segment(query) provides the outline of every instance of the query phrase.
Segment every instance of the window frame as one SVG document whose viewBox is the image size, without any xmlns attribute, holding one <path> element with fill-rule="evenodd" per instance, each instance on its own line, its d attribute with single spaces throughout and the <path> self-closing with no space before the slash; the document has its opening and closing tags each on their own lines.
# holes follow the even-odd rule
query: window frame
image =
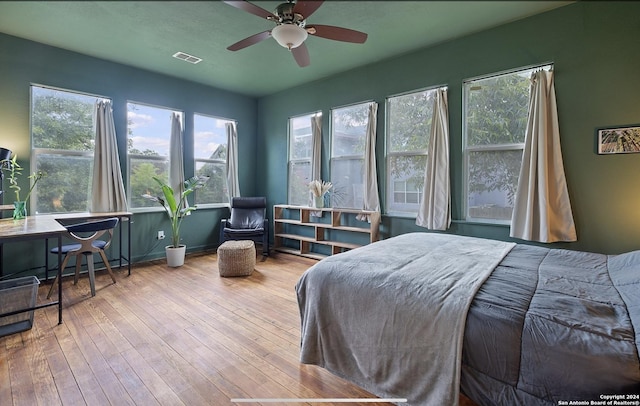
<svg viewBox="0 0 640 406">
<path fill-rule="evenodd" d="M 76 157 L 93 159 L 95 151 L 95 142 L 91 151 L 36 147 L 33 137 L 33 127 L 34 123 L 33 116 L 34 99 L 33 94 L 34 88 L 37 88 L 94 98 L 94 110 L 96 101 L 108 101 L 112 103 L 112 99 L 106 96 L 75 90 L 31 82 L 29 86 L 29 131 L 31 147 L 30 169 L 29 173 L 34 173 L 38 171 L 39 162 L 38 158 L 45 155 L 51 155 L 63 158 L 68 157 Z M 52 212 L 50 213 L 40 212 L 37 210 L 40 193 L 46 181 L 40 182 L 34 187 L 30 198 L 29 207 L 29 212 L 36 214 L 53 214 L 85 212 L 90 210 L 91 203 L 90 203 L 92 183 L 92 174 L 89 174 L 89 182 L 87 194 L 87 205 L 85 210 L 79 211 Z M 92 124 L 95 129 L 94 117 L 92 115 Z M 93 140 L 95 141 L 95 131 Z M 29 187 L 31 187 L 31 182 L 29 182 Z M 92 167 L 93 163 L 89 165 Z"/>
<path fill-rule="evenodd" d="M 309 166 L 308 179 L 307 183 L 312 181 L 311 176 L 312 176 L 313 156 L 313 132 L 311 120 L 312 117 L 318 116 L 322 117 L 322 111 L 314 111 L 316 112 L 307 113 L 289 117 L 287 121 L 287 156 L 288 160 L 287 165 L 287 200 L 288 204 L 294 205 L 291 187 L 292 183 L 293 168 L 297 164 L 301 164 L 308 163 Z M 309 133 L 311 141 L 309 155 L 304 158 L 292 158 L 293 124 L 293 120 L 306 118 L 308 119 L 310 132 Z"/>
<path fill-rule="evenodd" d="M 181 122 L 183 133 L 185 128 L 185 113 L 181 110 L 170 107 L 157 105 L 149 103 L 127 100 L 126 105 L 127 119 L 126 126 L 127 136 L 126 141 L 127 145 L 126 152 L 127 171 L 126 169 L 127 185 L 127 201 L 130 211 L 135 213 L 154 212 L 165 211 L 159 204 L 155 204 L 149 206 L 133 207 L 133 198 L 131 176 L 131 172 L 132 166 L 131 161 L 132 157 L 135 159 L 141 159 L 159 162 L 166 162 L 169 169 L 170 165 L 170 152 L 165 156 L 160 156 L 136 154 L 130 154 L 128 144 L 130 135 L 129 132 L 129 121 L 128 116 L 129 108 L 129 104 L 140 105 L 157 109 L 166 110 L 170 113 L 177 113 L 181 115 Z M 169 133 L 167 135 L 167 139 L 170 145 L 171 131 L 170 115 L 167 117 Z M 156 188 L 156 184 L 151 184 L 152 188 Z M 183 149 L 183 160 L 185 155 Z M 163 181 L 168 182 L 168 178 Z"/>
<path fill-rule="evenodd" d="M 335 182 L 334 177 L 334 162 L 338 162 L 343 161 L 343 162 L 359 160 L 361 162 L 360 166 L 364 171 L 364 158 L 366 146 L 363 150 L 361 155 L 350 154 L 338 155 L 334 155 L 334 147 L 336 143 L 334 135 L 334 115 L 335 111 L 342 109 L 350 108 L 358 106 L 368 107 L 370 104 L 376 102 L 372 100 L 366 100 L 336 107 L 332 107 L 329 114 L 330 132 L 330 148 L 329 171 L 330 180 L 333 185 L 331 192 L 331 207 L 350 209 L 361 209 L 361 207 L 355 207 L 343 205 L 337 205 L 334 194 L 337 187 L 340 187 L 339 183 Z M 364 143 L 366 144 L 366 126 L 365 125 Z"/>
<path fill-rule="evenodd" d="M 403 210 L 391 209 L 396 203 L 390 201 L 394 195 L 394 180 L 390 173 L 391 167 L 391 160 L 398 157 L 424 157 L 428 157 L 429 144 L 431 140 L 431 125 L 429 128 L 428 141 L 425 149 L 419 150 L 391 151 L 391 113 L 390 103 L 391 99 L 426 92 L 436 92 L 440 89 L 448 89 L 448 85 L 436 85 L 391 95 L 385 98 L 385 120 L 385 162 L 386 166 L 385 171 L 385 214 L 390 216 L 399 217 L 416 218 L 420 209 L 420 204 L 424 194 L 424 190 L 418 190 L 418 199 L 415 211 L 409 210 Z M 406 188 L 407 180 L 404 180 L 405 186 L 404 192 L 406 197 Z M 411 205 L 413 203 L 403 203 Z M 424 177 L 424 168 L 422 174 Z"/>
<path fill-rule="evenodd" d="M 513 75 L 530 75 L 533 71 L 543 69 L 553 69 L 553 63 L 545 63 L 515 68 L 507 70 L 474 77 L 462 80 L 462 124 L 463 176 L 462 205 L 464 212 L 465 221 L 472 223 L 478 223 L 498 225 L 509 225 L 512 219 L 505 219 L 474 217 L 470 215 L 470 208 L 469 201 L 470 195 L 469 191 L 470 159 L 471 154 L 478 152 L 497 152 L 520 151 L 524 154 L 525 144 L 525 133 L 522 137 L 523 143 L 509 143 L 469 146 L 468 125 L 467 121 L 468 113 L 468 101 L 471 84 L 484 80 Z M 530 98 L 529 92 L 526 98 Z"/>
<path fill-rule="evenodd" d="M 237 129 L 238 122 L 237 120 L 225 118 L 209 114 L 193 112 L 193 136 L 194 140 L 193 144 L 194 148 L 194 173 L 197 173 L 198 169 L 198 163 L 224 164 L 225 179 L 229 176 L 226 172 L 227 159 L 213 159 L 197 158 L 195 153 L 196 143 L 196 133 L 195 126 L 196 116 L 199 116 L 219 120 L 226 123 L 235 123 Z M 227 202 L 200 203 L 196 203 L 195 199 L 199 190 L 194 191 L 194 199 L 192 204 L 196 204 L 200 208 L 212 208 L 229 207 L 230 204 L 228 190 L 227 193 Z M 225 143 L 227 150 L 228 155 L 228 138 Z M 225 136 L 226 134 L 226 127 L 225 129 Z"/>
</svg>

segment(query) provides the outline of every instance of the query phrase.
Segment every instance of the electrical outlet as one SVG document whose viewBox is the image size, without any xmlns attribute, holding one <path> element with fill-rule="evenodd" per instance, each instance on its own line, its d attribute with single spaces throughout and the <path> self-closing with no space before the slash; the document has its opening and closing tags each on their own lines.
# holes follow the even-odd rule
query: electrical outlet
<svg viewBox="0 0 640 406">
<path fill-rule="evenodd" d="M 157 232 L 157 239 L 160 240 L 164 239 L 165 237 L 164 231 L 161 230 Z"/>
</svg>

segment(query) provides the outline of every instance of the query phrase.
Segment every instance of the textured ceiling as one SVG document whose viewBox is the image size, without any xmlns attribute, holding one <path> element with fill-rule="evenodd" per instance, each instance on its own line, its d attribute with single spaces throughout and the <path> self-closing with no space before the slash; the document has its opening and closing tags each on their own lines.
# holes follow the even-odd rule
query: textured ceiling
<svg viewBox="0 0 640 406">
<path fill-rule="evenodd" d="M 308 19 L 307 23 L 339 26 L 365 32 L 369 35 L 366 44 L 344 43 L 311 36 L 306 41 L 311 61 L 310 67 L 299 68 L 287 49 L 281 47 L 271 38 L 239 51 L 231 52 L 226 47 L 246 37 L 272 28 L 275 24 L 218 1 L 44 1 L 0 1 L 0 32 L 108 60 L 182 78 L 252 96 L 260 96 L 278 92 L 297 85 L 486 29 L 572 3 L 565 1 L 327 1 Z M 171 57 L 180 50 L 204 60 L 195 66 Z M 280 1 L 256 1 L 252 3 L 270 11 L 274 11 Z"/>
</svg>

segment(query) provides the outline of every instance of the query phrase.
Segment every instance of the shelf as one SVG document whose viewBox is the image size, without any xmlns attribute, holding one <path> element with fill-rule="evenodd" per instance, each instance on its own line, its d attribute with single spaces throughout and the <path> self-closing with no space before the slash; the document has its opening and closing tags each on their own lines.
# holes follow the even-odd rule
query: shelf
<svg viewBox="0 0 640 406">
<path fill-rule="evenodd" d="M 294 254 L 316 259 L 320 259 L 362 246 L 378 240 L 379 236 L 380 213 L 376 212 L 352 209 L 326 208 L 320 209 L 306 206 L 274 205 L 274 250 Z M 370 216 L 371 223 L 356 221 L 355 217 L 360 214 L 366 214 Z M 311 213 L 320 213 L 320 216 L 312 216 Z"/>
</svg>

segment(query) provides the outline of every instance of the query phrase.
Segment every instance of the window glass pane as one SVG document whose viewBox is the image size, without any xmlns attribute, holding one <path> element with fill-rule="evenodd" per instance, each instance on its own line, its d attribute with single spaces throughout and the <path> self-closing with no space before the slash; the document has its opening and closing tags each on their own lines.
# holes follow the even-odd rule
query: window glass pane
<svg viewBox="0 0 640 406">
<path fill-rule="evenodd" d="M 435 90 L 433 89 L 389 98 L 387 102 L 388 114 L 388 152 L 414 152 L 427 151 L 431 128 L 431 123 L 433 112 Z"/>
<path fill-rule="evenodd" d="M 127 107 L 129 174 L 130 202 L 131 208 L 150 207 L 158 207 L 157 203 L 141 197 L 145 193 L 157 196 L 162 194 L 159 186 L 153 179 L 153 175 L 168 183 L 169 154 L 171 130 L 171 115 L 173 111 L 169 109 L 128 102 Z"/>
<path fill-rule="evenodd" d="M 364 155 L 366 135 L 366 129 L 368 120 L 369 102 L 357 105 L 332 110 L 332 157 L 344 156 Z"/>
<path fill-rule="evenodd" d="M 387 193 L 387 197 L 388 211 L 404 213 L 416 213 L 419 209 L 419 200 L 415 200 L 423 193 L 424 176 L 427 157 L 426 155 L 422 155 L 404 156 L 400 155 L 389 157 L 387 170 L 389 187 Z M 400 200 L 396 197 L 399 192 L 405 192 L 414 193 L 412 198 L 407 197 Z"/>
<path fill-rule="evenodd" d="M 517 187 L 519 172 L 522 159 L 522 151 L 517 149 L 512 151 L 489 151 L 473 152 L 469 153 L 468 196 L 468 212 L 470 217 L 487 219 L 510 220 L 513 208 L 515 191 Z"/>
<path fill-rule="evenodd" d="M 37 183 L 38 191 L 37 197 L 32 194 L 33 203 L 35 203 L 36 213 L 52 213 L 88 211 L 93 167 L 93 155 L 74 156 L 55 154 L 38 154 L 37 159 L 37 169 L 48 174 Z M 79 177 L 78 174 L 87 174 Z"/>
<path fill-rule="evenodd" d="M 226 128 L 226 124 L 232 121 L 214 117 L 194 114 L 194 150 L 196 175 L 206 175 L 211 177 L 204 186 L 195 192 L 194 202 L 198 204 L 215 203 L 229 203 L 227 183 L 226 161 L 228 144 Z"/>
<path fill-rule="evenodd" d="M 311 180 L 311 166 L 310 161 L 301 161 L 299 162 L 290 162 L 289 167 L 289 182 L 288 197 L 289 204 L 298 205 L 309 205 L 309 190 L 308 185 Z"/>
<path fill-rule="evenodd" d="M 334 159 L 331 163 L 332 182 L 333 186 L 331 190 L 332 207 L 361 209 L 363 206 L 363 159 Z"/>
<path fill-rule="evenodd" d="M 171 116 L 172 110 L 140 104 L 132 103 L 127 104 L 128 112 L 127 116 L 128 122 L 128 130 L 129 134 L 128 151 L 130 154 L 159 156 L 169 157 L 169 151 L 171 127 Z"/>
<path fill-rule="evenodd" d="M 31 114 L 32 168 L 23 170 L 25 174 L 39 169 L 47 174 L 39 181 L 30 198 L 31 209 L 36 213 L 75 212 L 89 210 L 95 132 L 93 128 L 93 109 L 98 97 L 59 89 L 54 89 L 33 85 L 31 89 Z M 77 176 L 82 173 L 86 176 Z"/>
<path fill-rule="evenodd" d="M 309 205 L 309 193 L 308 184 L 311 180 L 311 166 L 313 142 L 312 138 L 311 119 L 314 115 L 322 113 L 316 113 L 290 118 L 288 122 L 289 130 L 289 155 L 288 178 L 288 203 L 294 205 Z"/>
<path fill-rule="evenodd" d="M 96 97 L 54 89 L 32 86 L 32 139 L 34 148 L 40 148 L 82 151 L 94 151 L 95 134 L 93 128 L 93 111 Z"/>
<path fill-rule="evenodd" d="M 465 83 L 466 96 L 466 116 L 467 146 L 511 144 L 524 142 L 528 110 L 529 88 L 530 82 L 529 78 L 531 70 L 521 73 L 514 73 Z"/>
<path fill-rule="evenodd" d="M 289 153 L 290 159 L 302 159 L 306 158 L 310 159 L 312 155 L 312 141 L 311 120 L 312 114 L 291 118 L 289 121 L 289 128 L 290 146 Z"/>
<path fill-rule="evenodd" d="M 196 114 L 194 114 L 194 156 L 196 160 L 201 159 L 215 159 L 226 160 L 227 150 L 227 141 L 226 124 L 232 121 Z"/>
<path fill-rule="evenodd" d="M 131 207 L 159 207 L 157 203 L 142 197 L 142 195 L 147 194 L 158 196 L 162 195 L 160 188 L 153 178 L 154 176 L 163 179 L 168 179 L 169 167 L 168 160 L 146 159 L 143 157 L 135 157 L 129 156 L 130 183 L 131 197 Z"/>
<path fill-rule="evenodd" d="M 228 189 L 226 179 L 226 163 L 222 162 L 201 162 L 199 160 L 196 164 L 196 175 L 206 175 L 210 177 L 205 186 L 195 192 L 195 204 L 212 203 L 225 203 L 229 202 Z"/>
</svg>

